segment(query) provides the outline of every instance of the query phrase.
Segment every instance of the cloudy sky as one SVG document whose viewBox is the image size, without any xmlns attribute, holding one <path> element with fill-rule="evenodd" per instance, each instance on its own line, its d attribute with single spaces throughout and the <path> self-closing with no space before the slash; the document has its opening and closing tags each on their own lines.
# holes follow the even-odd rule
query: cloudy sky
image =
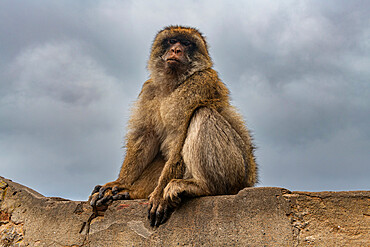
<svg viewBox="0 0 370 247">
<path fill-rule="evenodd" d="M 143 83 L 148 77 L 146 65 L 152 40 L 157 31 L 171 23 L 196 27 L 205 34 L 210 45 L 210 52 L 219 75 L 231 91 L 232 102 L 239 108 L 253 134 L 258 149 L 256 153 L 260 169 L 260 186 L 276 186 L 294 190 L 322 191 L 327 190 L 370 190 L 370 1 L 364 1 L 166 1 L 79 1 L 71 0 L 49 1 L 28 1 L 0 0 L 0 175 L 30 187 L 47 196 L 57 196 L 77 200 L 86 200 L 94 186 L 116 179 L 124 156 L 123 141 L 130 107 L 135 100 Z"/>
</svg>

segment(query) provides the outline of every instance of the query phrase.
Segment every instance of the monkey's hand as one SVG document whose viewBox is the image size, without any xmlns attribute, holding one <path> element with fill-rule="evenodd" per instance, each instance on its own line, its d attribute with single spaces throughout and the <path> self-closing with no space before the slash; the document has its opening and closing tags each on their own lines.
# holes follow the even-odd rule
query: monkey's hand
<svg viewBox="0 0 370 247">
<path fill-rule="evenodd" d="M 168 220 L 172 213 L 174 209 L 174 205 L 169 201 L 164 199 L 163 197 L 163 193 L 157 193 L 155 190 L 149 197 L 149 199 L 148 218 L 152 227 L 156 226 L 157 227 L 161 224 L 165 223 Z"/>
<path fill-rule="evenodd" d="M 90 205 L 96 210 L 99 211 L 105 211 L 111 203 L 115 200 L 121 200 L 130 199 L 129 193 L 127 189 L 127 187 L 116 181 L 113 181 L 102 186 L 100 185 L 95 186 L 89 198 Z"/>
</svg>

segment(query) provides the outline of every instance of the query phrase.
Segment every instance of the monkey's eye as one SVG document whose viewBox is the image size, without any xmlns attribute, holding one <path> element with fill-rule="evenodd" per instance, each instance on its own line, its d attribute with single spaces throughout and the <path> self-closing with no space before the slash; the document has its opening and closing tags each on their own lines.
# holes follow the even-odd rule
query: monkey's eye
<svg viewBox="0 0 370 247">
<path fill-rule="evenodd" d="M 178 41 L 175 39 L 170 39 L 169 42 L 171 44 L 176 44 Z"/>
<path fill-rule="evenodd" d="M 182 42 L 184 46 L 190 46 L 191 44 L 191 42 L 187 40 L 185 40 Z"/>
</svg>

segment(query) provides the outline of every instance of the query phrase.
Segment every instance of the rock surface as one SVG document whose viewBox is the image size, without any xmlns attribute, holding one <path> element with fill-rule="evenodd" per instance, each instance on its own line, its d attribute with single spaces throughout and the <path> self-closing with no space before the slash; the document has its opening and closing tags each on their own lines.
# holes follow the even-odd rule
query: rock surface
<svg viewBox="0 0 370 247">
<path fill-rule="evenodd" d="M 294 246 L 370 246 L 370 191 L 338 192 L 291 192 L 282 188 L 266 188 L 260 187 L 244 189 L 235 195 L 205 197 L 189 200 L 173 213 L 168 222 L 158 228 L 150 228 L 147 218 L 147 200 L 120 201 L 114 202 L 102 216 L 92 217 L 93 213 L 87 202 L 70 201 L 61 198 L 45 197 L 31 189 L 4 178 L 0 177 L 0 246 L 130 246 Z"/>
</svg>

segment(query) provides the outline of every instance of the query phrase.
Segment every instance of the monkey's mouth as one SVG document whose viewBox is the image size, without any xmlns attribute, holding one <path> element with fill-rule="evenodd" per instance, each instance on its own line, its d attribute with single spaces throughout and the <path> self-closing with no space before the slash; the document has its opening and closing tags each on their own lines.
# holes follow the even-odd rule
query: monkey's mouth
<svg viewBox="0 0 370 247">
<path fill-rule="evenodd" d="M 179 59 L 173 58 L 169 58 L 165 61 L 168 63 L 178 63 L 181 61 Z"/>
</svg>

